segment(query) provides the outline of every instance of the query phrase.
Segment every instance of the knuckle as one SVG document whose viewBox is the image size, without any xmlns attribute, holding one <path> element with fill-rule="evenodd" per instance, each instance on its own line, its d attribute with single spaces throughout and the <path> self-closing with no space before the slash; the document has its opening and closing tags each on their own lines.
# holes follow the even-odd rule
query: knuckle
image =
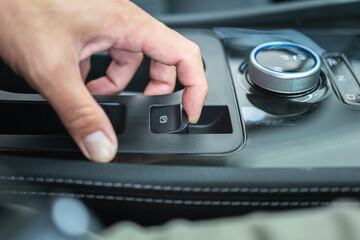
<svg viewBox="0 0 360 240">
<path fill-rule="evenodd" d="M 98 116 L 97 109 L 96 109 L 90 104 L 86 104 L 84 105 L 79 107 L 75 109 L 68 110 L 65 114 L 66 118 L 65 123 L 66 127 L 72 132 L 80 132 L 78 133 L 84 132 L 91 131 L 91 128 L 94 127 L 98 126 Z"/>
<path fill-rule="evenodd" d="M 201 86 L 199 90 L 200 95 L 204 97 L 206 97 L 208 93 L 208 85 L 206 81 L 201 85 Z"/>
<path fill-rule="evenodd" d="M 204 87 L 204 91 L 207 95 L 209 89 L 208 86 L 208 84 L 206 80 L 205 82 Z"/>
<path fill-rule="evenodd" d="M 122 92 L 127 87 L 121 84 L 116 82 L 114 85 L 113 91 L 112 89 L 109 93 L 110 94 L 118 94 Z"/>
<path fill-rule="evenodd" d="M 136 61 L 137 65 L 140 65 L 144 58 L 143 54 L 142 53 L 138 53 L 137 56 Z"/>
<path fill-rule="evenodd" d="M 201 51 L 199 46 L 195 43 L 191 41 L 190 40 L 189 48 L 190 52 L 196 56 L 201 56 Z"/>
</svg>

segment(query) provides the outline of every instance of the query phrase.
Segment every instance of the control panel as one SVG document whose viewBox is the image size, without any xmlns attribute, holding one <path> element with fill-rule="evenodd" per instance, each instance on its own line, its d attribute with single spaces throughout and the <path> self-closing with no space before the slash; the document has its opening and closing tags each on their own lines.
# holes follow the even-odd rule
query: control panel
<svg viewBox="0 0 360 240">
<path fill-rule="evenodd" d="M 322 56 L 322 61 L 327 71 L 328 75 L 332 82 L 335 91 L 339 99 L 345 104 L 351 107 L 360 108 L 360 80 L 356 73 L 352 67 L 349 61 L 345 55 L 340 53 L 327 53 Z"/>
</svg>

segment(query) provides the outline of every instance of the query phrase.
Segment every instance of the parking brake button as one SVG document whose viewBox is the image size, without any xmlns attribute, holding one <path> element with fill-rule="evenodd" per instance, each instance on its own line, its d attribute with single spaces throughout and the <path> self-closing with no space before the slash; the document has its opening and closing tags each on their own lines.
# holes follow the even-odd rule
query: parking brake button
<svg viewBox="0 0 360 240">
<path fill-rule="evenodd" d="M 151 131 L 158 134 L 165 133 L 186 133 L 188 124 L 188 119 L 186 114 L 181 105 L 153 106 L 151 107 L 150 112 L 150 119 Z"/>
</svg>

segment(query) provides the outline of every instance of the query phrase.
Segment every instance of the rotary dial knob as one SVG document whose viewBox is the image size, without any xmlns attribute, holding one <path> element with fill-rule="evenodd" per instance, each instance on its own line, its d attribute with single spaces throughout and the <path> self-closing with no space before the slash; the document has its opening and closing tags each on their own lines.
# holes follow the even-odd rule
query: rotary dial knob
<svg viewBox="0 0 360 240">
<path fill-rule="evenodd" d="M 320 69 L 320 60 L 317 54 L 309 48 L 294 43 L 286 42 L 271 42 L 260 45 L 251 51 L 250 58 L 249 69 L 248 73 L 251 81 L 260 87 L 273 92 L 287 94 L 296 94 L 308 91 L 316 87 L 319 81 Z"/>
</svg>

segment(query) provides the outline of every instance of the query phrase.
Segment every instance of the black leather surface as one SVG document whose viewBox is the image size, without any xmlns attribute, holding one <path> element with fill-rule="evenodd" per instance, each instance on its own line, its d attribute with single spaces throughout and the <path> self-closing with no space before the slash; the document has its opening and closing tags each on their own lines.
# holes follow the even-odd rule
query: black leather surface
<svg viewBox="0 0 360 240">
<path fill-rule="evenodd" d="M 74 197 L 84 200 L 90 208 L 103 218 L 109 221 L 124 220 L 133 220 L 145 224 L 165 221 L 177 217 L 182 217 L 196 219 L 241 214 L 249 211 L 262 209 L 269 210 L 327 205 L 330 201 L 340 198 L 360 198 L 360 168 L 346 168 L 328 169 L 324 168 L 304 169 L 260 169 L 192 166 L 187 167 L 114 163 L 106 164 L 100 164 L 84 161 L 72 161 L 68 159 L 53 159 L 0 155 L 0 173 L 1 199 L 18 202 L 25 199 L 29 202 L 56 197 Z"/>
</svg>

